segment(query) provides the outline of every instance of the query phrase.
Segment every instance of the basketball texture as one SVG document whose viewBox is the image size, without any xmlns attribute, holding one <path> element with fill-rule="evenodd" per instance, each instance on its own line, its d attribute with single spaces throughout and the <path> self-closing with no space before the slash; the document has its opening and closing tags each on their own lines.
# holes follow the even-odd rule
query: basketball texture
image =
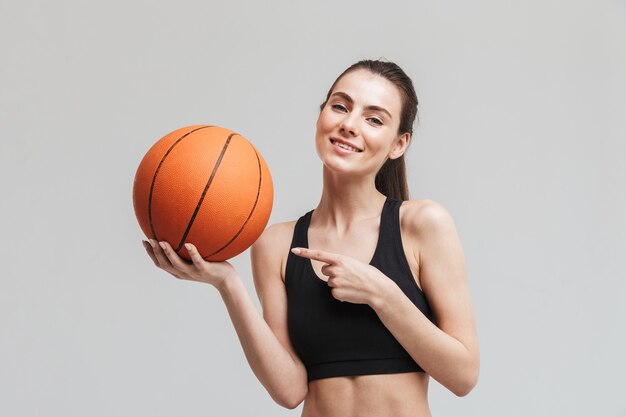
<svg viewBox="0 0 626 417">
<path fill-rule="evenodd" d="M 262 156 L 248 140 L 231 130 L 215 126 L 194 125 L 178 129 L 166 135 L 152 146 L 142 160 L 136 172 L 133 189 L 133 203 L 136 216 L 141 228 L 147 237 L 161 241 L 167 241 L 183 259 L 191 260 L 184 245 L 188 242 L 194 244 L 206 261 L 223 261 L 238 255 L 252 245 L 263 231 L 269 219 L 273 203 L 273 185 L 270 172 Z"/>
</svg>

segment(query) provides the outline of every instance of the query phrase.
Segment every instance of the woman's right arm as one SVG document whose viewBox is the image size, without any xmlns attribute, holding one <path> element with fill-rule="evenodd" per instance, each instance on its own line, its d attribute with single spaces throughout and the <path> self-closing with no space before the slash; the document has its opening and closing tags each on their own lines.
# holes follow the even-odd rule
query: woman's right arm
<svg viewBox="0 0 626 417">
<path fill-rule="evenodd" d="M 155 242 L 150 242 L 146 249 L 156 265 L 179 278 L 210 283 L 218 290 L 224 302 L 251 369 L 275 402 L 284 407 L 294 409 L 304 400 L 308 390 L 306 369 L 291 345 L 287 329 L 287 299 L 283 278 L 283 264 L 289 249 L 293 229 L 287 222 L 268 227 L 251 247 L 252 269 L 255 287 L 263 310 L 263 318 L 259 313 L 240 277 L 228 262 L 205 262 L 193 245 L 188 250 L 194 264 L 188 264 L 177 255 L 167 242 L 161 247 Z"/>
<path fill-rule="evenodd" d="M 218 289 L 224 301 L 250 366 L 257 378 L 266 389 L 275 402 L 286 408 L 295 409 L 304 399 L 308 390 L 306 369 L 291 345 L 287 329 L 287 298 L 283 278 L 283 259 L 288 252 L 291 238 L 287 224 L 274 224 L 267 228 L 251 248 L 251 256 L 253 277 L 256 290 L 263 312 L 262 318 L 249 296 L 245 286 L 238 276 L 224 281 Z"/>
</svg>

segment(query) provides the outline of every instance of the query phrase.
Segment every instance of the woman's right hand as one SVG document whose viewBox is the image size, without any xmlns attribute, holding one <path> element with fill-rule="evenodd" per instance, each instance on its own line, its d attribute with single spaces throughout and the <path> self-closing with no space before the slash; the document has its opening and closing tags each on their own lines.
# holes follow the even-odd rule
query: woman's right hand
<svg viewBox="0 0 626 417">
<path fill-rule="evenodd" d="M 192 260 L 191 262 L 185 260 L 177 254 L 168 242 L 159 242 L 152 239 L 143 243 L 144 247 L 155 265 L 176 277 L 176 278 L 207 283 L 212 285 L 219 290 L 228 280 L 237 274 L 235 269 L 228 261 L 216 262 L 205 261 L 197 250 L 195 246 L 190 243 L 186 243 L 185 246 Z"/>
</svg>

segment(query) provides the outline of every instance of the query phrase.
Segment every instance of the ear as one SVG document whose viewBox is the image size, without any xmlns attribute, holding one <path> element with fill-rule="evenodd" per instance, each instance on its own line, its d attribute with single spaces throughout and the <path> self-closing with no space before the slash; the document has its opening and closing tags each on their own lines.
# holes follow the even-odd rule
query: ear
<svg viewBox="0 0 626 417">
<path fill-rule="evenodd" d="M 396 159 L 402 156 L 406 150 L 411 140 L 411 133 L 405 132 L 397 138 L 393 145 L 391 150 L 388 155 L 389 159 Z"/>
</svg>

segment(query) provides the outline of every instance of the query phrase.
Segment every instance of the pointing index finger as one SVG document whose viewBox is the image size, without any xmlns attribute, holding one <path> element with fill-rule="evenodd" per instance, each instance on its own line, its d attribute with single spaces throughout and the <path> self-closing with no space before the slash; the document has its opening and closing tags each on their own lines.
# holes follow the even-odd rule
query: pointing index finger
<svg viewBox="0 0 626 417">
<path fill-rule="evenodd" d="M 299 256 L 307 258 L 316 260 L 327 263 L 334 263 L 338 261 L 338 255 L 336 254 L 319 250 L 315 250 L 304 248 L 297 247 L 290 250 L 295 254 Z"/>
</svg>

